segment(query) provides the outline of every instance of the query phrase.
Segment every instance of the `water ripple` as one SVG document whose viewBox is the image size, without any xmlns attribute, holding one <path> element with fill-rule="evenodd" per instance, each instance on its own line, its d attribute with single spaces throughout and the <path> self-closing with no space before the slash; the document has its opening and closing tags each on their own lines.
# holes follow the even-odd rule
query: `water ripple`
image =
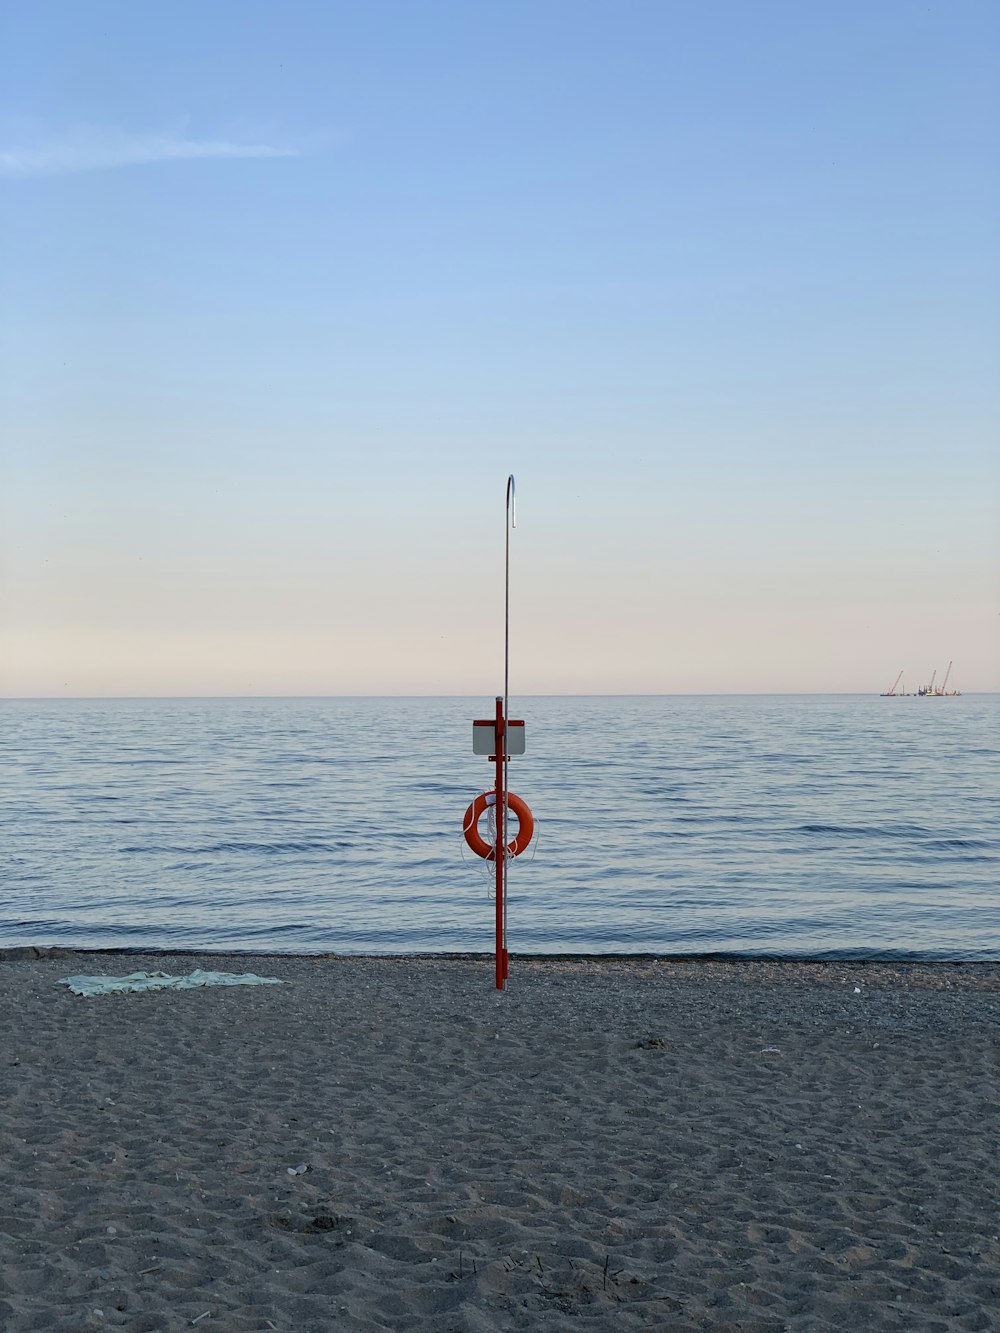
<svg viewBox="0 0 1000 1333">
<path fill-rule="evenodd" d="M 1000 844 L 994 825 L 1000 698 L 970 695 L 930 709 L 924 700 L 806 697 L 525 699 L 516 704 L 527 721 L 528 753 L 511 763 L 512 784 L 537 814 L 534 853 L 511 866 L 510 945 L 517 952 L 724 953 L 775 957 L 1000 958 Z M 490 765 L 471 755 L 470 721 L 484 706 L 466 699 L 6 701 L 2 710 L 0 942 L 304 951 L 488 951 L 492 946 L 491 869 L 468 852 L 459 831 L 465 806 L 490 783 Z"/>
</svg>

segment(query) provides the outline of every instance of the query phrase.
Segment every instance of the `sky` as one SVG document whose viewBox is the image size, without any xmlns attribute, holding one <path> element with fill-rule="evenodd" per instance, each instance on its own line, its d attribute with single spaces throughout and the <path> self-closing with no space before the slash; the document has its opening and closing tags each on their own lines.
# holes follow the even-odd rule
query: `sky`
<svg viewBox="0 0 1000 1333">
<path fill-rule="evenodd" d="M 903 670 L 910 689 L 954 663 L 951 684 L 964 691 L 1000 690 L 1000 6 L 989 2 L 737 0 L 470 0 L 73 2 L 6 0 L 0 25 L 0 696 L 494 694 L 502 689 L 505 481 L 516 475 L 518 525 L 511 538 L 510 693 L 880 692 Z"/>
</svg>

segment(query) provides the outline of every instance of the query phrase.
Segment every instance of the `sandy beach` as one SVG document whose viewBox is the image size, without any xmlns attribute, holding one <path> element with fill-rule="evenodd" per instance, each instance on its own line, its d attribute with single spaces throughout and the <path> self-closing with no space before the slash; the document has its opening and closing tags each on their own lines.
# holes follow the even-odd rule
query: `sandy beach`
<svg viewBox="0 0 1000 1333">
<path fill-rule="evenodd" d="M 49 1330 L 370 1330 L 643 1329 L 762 1333 L 784 1330 L 985 1330 L 1000 1327 L 1000 1197 L 997 1181 L 1000 965 L 512 959 L 509 991 L 495 992 L 490 959 L 157 955 L 8 950 L 0 956 L 0 1151 L 0 1327 L 7 1333 Z M 56 982 L 67 975 L 198 968 L 277 976 L 287 985 L 77 998 Z"/>
</svg>

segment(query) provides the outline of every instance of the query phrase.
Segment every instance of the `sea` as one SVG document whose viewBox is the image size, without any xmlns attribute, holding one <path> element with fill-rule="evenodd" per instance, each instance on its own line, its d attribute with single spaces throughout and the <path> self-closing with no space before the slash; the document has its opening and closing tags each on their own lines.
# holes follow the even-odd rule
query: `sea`
<svg viewBox="0 0 1000 1333">
<path fill-rule="evenodd" d="M 526 753 L 510 759 L 509 784 L 535 814 L 535 837 L 508 870 L 508 947 L 512 953 L 953 960 L 1000 960 L 1000 694 L 949 697 L 757 696 L 511 697 L 511 716 L 525 719 Z M 340 954 L 488 953 L 494 947 L 493 867 L 470 852 L 462 834 L 466 807 L 492 785 L 493 765 L 472 753 L 472 719 L 493 717 L 492 697 L 12 700 L 0 701 L 0 945 Z"/>
</svg>

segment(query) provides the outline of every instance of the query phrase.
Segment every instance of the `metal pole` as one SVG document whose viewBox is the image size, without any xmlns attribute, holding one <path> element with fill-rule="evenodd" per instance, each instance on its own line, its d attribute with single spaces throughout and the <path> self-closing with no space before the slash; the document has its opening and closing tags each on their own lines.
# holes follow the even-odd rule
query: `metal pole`
<svg viewBox="0 0 1000 1333">
<path fill-rule="evenodd" d="M 503 991 L 506 974 L 506 961 L 504 943 L 505 907 L 504 894 L 506 859 L 506 832 L 503 814 L 506 808 L 505 771 L 506 744 L 504 703 L 503 698 L 498 696 L 496 700 L 495 728 L 496 800 L 495 888 L 496 910 L 496 988 Z"/>
<path fill-rule="evenodd" d="M 506 487 L 505 556 L 504 658 L 504 710 L 505 728 L 509 715 L 509 598 L 510 576 L 510 531 L 516 524 L 516 488 L 513 474 L 509 474 Z M 507 765 L 508 761 L 508 749 L 505 730 L 504 757 L 504 798 L 502 815 L 503 833 L 503 900 L 504 904 L 503 923 L 503 962 L 505 979 L 508 971 L 507 934 L 507 861 L 506 849 L 508 841 L 507 824 L 507 805 L 506 794 L 508 783 Z"/>
</svg>

